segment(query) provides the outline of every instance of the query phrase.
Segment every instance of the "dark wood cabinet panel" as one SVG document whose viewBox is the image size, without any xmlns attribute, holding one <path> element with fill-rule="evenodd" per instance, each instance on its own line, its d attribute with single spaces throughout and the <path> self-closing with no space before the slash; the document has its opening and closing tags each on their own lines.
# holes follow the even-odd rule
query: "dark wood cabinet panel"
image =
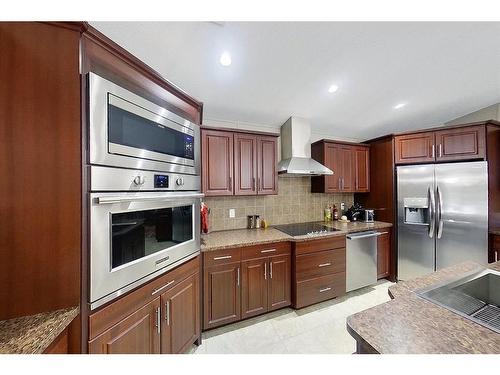
<svg viewBox="0 0 500 375">
<path fill-rule="evenodd" d="M 268 310 L 270 311 L 291 305 L 291 255 L 282 255 L 280 256 L 274 256 L 269 258 L 269 267 L 268 290 Z"/>
<path fill-rule="evenodd" d="M 260 258 L 241 262 L 241 318 L 243 319 L 266 312 L 268 309 L 268 268 L 268 258 Z"/>
<path fill-rule="evenodd" d="M 81 153 L 79 47 L 80 32 L 74 30 L 37 22 L 0 22 L 0 78 L 0 170 L 4 178 L 0 179 L 0 283 L 0 320 L 80 305 L 81 219 Z"/>
<path fill-rule="evenodd" d="M 267 136 L 259 136 L 257 139 L 257 144 L 258 166 L 257 174 L 258 178 L 257 183 L 258 191 L 256 192 L 260 195 L 269 195 L 278 193 L 278 189 L 277 182 L 278 184 L 277 166 L 278 162 L 277 147 L 277 142 L 278 138 L 273 136 L 265 137 Z"/>
<path fill-rule="evenodd" d="M 343 249 L 337 249 L 335 250 L 330 250 L 317 252 L 304 255 L 298 255 L 296 258 L 296 265 L 295 269 L 297 281 L 302 281 L 338 272 L 345 272 L 346 267 L 345 250 Z"/>
<path fill-rule="evenodd" d="M 441 162 L 477 159 L 485 159 L 485 126 L 472 126 L 468 127 L 456 128 L 438 131 L 435 132 L 436 148 L 436 161 Z"/>
<path fill-rule="evenodd" d="M 201 133 L 202 141 L 202 188 L 206 196 L 232 195 L 234 190 L 233 187 L 233 133 L 229 132 L 206 130 L 202 129 Z"/>
<path fill-rule="evenodd" d="M 390 276 L 390 267 L 391 245 L 391 235 L 390 228 L 383 230 L 378 231 L 382 234 L 377 237 L 377 271 L 378 279 L 385 278 Z"/>
<path fill-rule="evenodd" d="M 296 298 L 294 308 L 300 308 L 323 301 L 345 294 L 346 282 L 345 273 L 337 273 L 299 282 L 296 283 Z"/>
<path fill-rule="evenodd" d="M 368 148 L 365 147 L 361 148 L 357 148 L 354 150 L 355 154 L 355 192 L 369 192 L 370 190 L 370 149 Z"/>
<path fill-rule="evenodd" d="M 161 305 L 162 309 L 161 320 L 161 353 L 183 353 L 197 340 L 200 335 L 200 296 L 199 292 L 200 282 L 200 277 L 198 272 L 184 280 L 175 287 L 161 295 Z"/>
<path fill-rule="evenodd" d="M 234 138 L 234 195 L 255 195 L 257 191 L 257 137 L 249 134 L 235 133 Z"/>
<path fill-rule="evenodd" d="M 419 133 L 395 136 L 395 160 L 396 164 L 403 164 L 418 163 L 433 162 L 435 159 L 435 137 L 434 132 L 423 132 Z"/>
<path fill-rule="evenodd" d="M 311 152 L 312 157 L 316 160 L 332 170 L 335 174 L 324 176 L 313 176 L 311 182 L 311 191 L 317 193 L 354 192 L 365 192 L 369 191 L 369 147 L 364 145 L 344 143 L 338 143 L 323 140 L 317 142 L 312 145 Z"/>
<path fill-rule="evenodd" d="M 89 342 L 89 354 L 155 354 L 160 353 L 160 329 L 158 320 L 160 317 L 160 298 L 158 297 L 108 330 Z"/>
<path fill-rule="evenodd" d="M 207 329 L 239 320 L 241 316 L 240 274 L 240 263 L 233 263 L 205 268 L 204 273 L 204 328 Z"/>
<path fill-rule="evenodd" d="M 206 196 L 251 195 L 266 195 L 278 193 L 277 166 L 278 159 L 277 152 L 277 136 L 272 135 L 268 136 L 256 133 L 217 130 L 202 128 L 202 186 Z"/>
</svg>

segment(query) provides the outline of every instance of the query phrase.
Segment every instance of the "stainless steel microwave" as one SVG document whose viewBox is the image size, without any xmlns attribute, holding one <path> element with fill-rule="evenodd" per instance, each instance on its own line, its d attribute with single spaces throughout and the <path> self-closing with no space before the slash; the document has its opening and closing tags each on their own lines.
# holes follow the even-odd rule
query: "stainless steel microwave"
<svg viewBox="0 0 500 375">
<path fill-rule="evenodd" d="M 92 72 L 88 76 L 89 104 L 89 152 L 90 164 L 145 170 L 196 175 L 200 175 L 200 133 L 199 126 L 136 94 Z"/>
</svg>

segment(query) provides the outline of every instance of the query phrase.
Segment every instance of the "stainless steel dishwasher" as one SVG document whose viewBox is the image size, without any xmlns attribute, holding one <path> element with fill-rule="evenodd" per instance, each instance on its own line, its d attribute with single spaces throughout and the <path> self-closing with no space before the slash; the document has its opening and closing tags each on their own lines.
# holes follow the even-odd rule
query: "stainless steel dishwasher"
<svg viewBox="0 0 500 375">
<path fill-rule="evenodd" d="M 351 233 L 346 236 L 346 290 L 347 292 L 377 283 L 377 237 L 381 234 L 374 231 L 365 231 L 363 232 Z"/>
</svg>

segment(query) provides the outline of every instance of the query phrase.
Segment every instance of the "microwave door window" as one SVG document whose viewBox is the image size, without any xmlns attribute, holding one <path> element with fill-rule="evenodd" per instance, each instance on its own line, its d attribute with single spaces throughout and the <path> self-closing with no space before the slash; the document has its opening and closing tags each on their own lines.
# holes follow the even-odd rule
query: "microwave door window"
<svg viewBox="0 0 500 375">
<path fill-rule="evenodd" d="M 142 150 L 146 150 L 155 152 L 170 156 L 194 160 L 194 137 L 188 134 L 162 125 L 110 104 L 108 104 L 108 136 L 109 142 Z"/>
<path fill-rule="evenodd" d="M 182 206 L 178 207 L 141 211 L 112 214 L 112 269 L 116 268 L 136 260 L 167 249 L 174 246 L 193 239 L 193 210 L 192 206 Z"/>
</svg>

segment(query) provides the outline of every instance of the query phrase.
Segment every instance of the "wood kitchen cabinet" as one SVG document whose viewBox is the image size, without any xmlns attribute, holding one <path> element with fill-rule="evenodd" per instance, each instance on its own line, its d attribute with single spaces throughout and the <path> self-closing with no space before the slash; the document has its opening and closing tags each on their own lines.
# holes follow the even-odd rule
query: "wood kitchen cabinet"
<svg viewBox="0 0 500 375">
<path fill-rule="evenodd" d="M 334 175 L 320 176 L 316 176 L 312 177 L 311 186 L 311 191 L 317 193 L 356 192 L 368 192 L 370 188 L 369 161 L 369 146 L 347 143 L 342 143 L 323 140 L 312 144 L 311 154 L 312 158 L 323 164 L 334 172 Z"/>
<path fill-rule="evenodd" d="M 162 316 L 161 317 L 161 331 L 162 335 L 161 340 L 161 353 L 169 354 L 172 353 L 184 353 L 200 335 L 200 296 L 199 292 L 200 282 L 200 276 L 197 272 L 181 282 L 175 287 L 161 295 Z"/>
<path fill-rule="evenodd" d="M 193 343 L 201 339 L 200 278 L 200 256 L 183 264 L 100 309 L 90 315 L 89 320 L 89 333 L 88 352 L 92 354 L 125 354 L 184 353 Z"/>
<path fill-rule="evenodd" d="M 111 328 L 89 342 L 89 353 L 94 354 L 155 354 L 160 353 L 160 298 L 158 297 L 138 310 L 119 322 Z"/>
<path fill-rule="evenodd" d="M 391 228 L 387 228 L 377 231 L 381 234 L 377 237 L 377 278 L 379 279 L 388 277 L 390 276 L 391 244 Z"/>
<path fill-rule="evenodd" d="M 282 242 L 238 248 L 204 252 L 204 329 L 208 329 L 291 305 L 291 251 L 289 242 Z"/>
<path fill-rule="evenodd" d="M 394 137 L 395 143 L 395 160 L 396 164 L 429 163 L 439 162 L 462 161 L 466 160 L 483 159 L 486 157 L 486 138 L 485 125 L 474 125 L 472 126 L 451 127 L 438 130 L 408 134 L 398 135 Z"/>
<path fill-rule="evenodd" d="M 201 134 L 202 138 L 202 188 L 206 196 L 211 196 L 232 195 L 234 190 L 233 187 L 233 163 L 234 159 L 233 152 L 233 133 L 222 131 L 202 130 Z"/>
<path fill-rule="evenodd" d="M 202 187 L 206 196 L 250 195 L 262 195 L 277 194 L 277 135 L 266 135 L 251 133 L 218 130 L 203 128 L 201 133 L 202 141 Z"/>
<path fill-rule="evenodd" d="M 293 244 L 292 268 L 292 306 L 297 309 L 336 297 L 340 296 L 346 293 L 346 240 L 345 236 L 339 236 L 303 242 L 298 242 Z"/>
<path fill-rule="evenodd" d="M 204 269 L 204 321 L 203 328 L 207 329 L 240 320 L 241 314 L 240 269 L 240 263 L 230 263 L 209 267 Z"/>
</svg>

